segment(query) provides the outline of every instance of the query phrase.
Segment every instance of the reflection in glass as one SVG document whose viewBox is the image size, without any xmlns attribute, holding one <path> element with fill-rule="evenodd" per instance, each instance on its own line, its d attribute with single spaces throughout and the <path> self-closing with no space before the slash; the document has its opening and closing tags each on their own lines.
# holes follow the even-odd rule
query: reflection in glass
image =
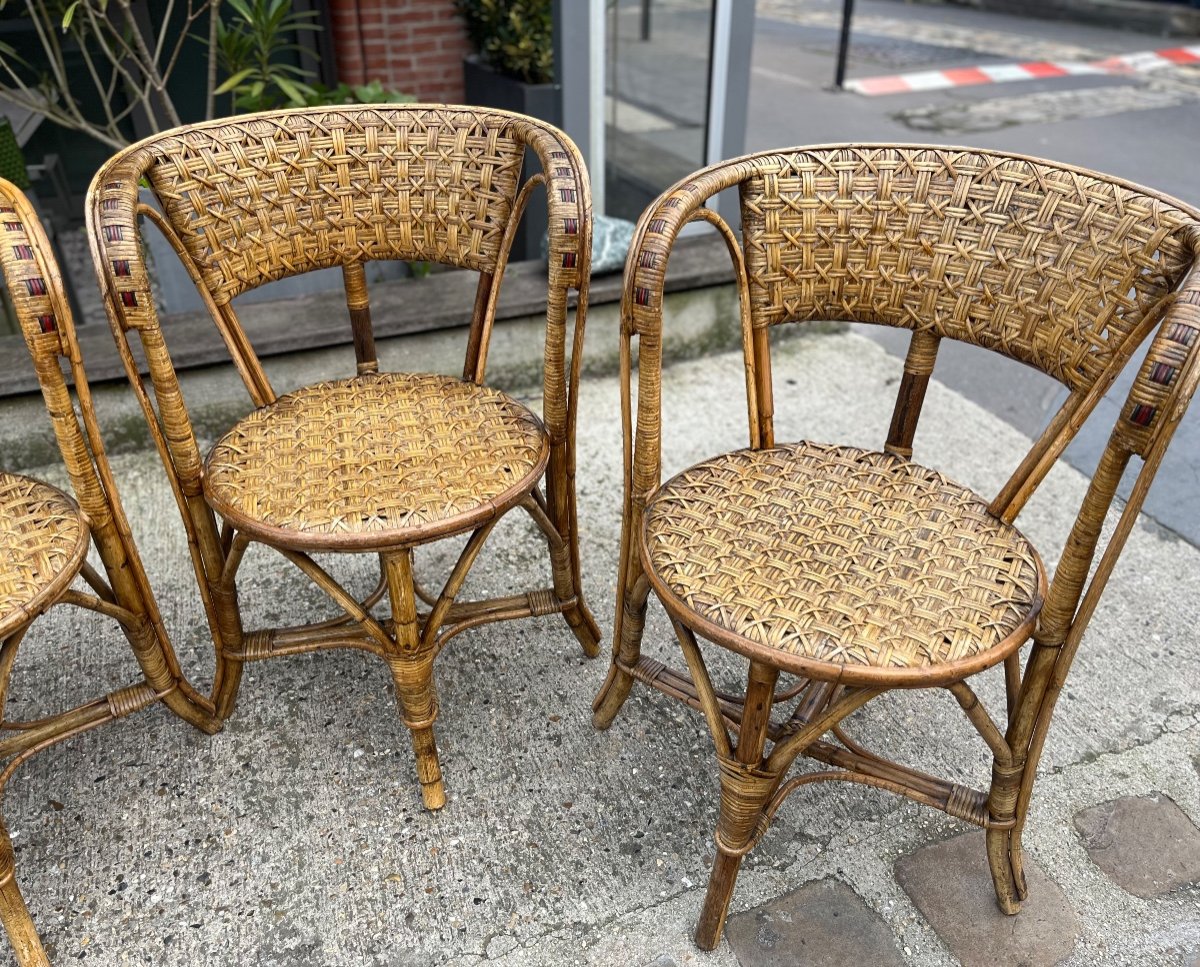
<svg viewBox="0 0 1200 967">
<path fill-rule="evenodd" d="M 605 213 L 635 221 L 647 204 L 671 183 L 704 165 L 714 0 L 609 0 L 607 42 Z"/>
</svg>

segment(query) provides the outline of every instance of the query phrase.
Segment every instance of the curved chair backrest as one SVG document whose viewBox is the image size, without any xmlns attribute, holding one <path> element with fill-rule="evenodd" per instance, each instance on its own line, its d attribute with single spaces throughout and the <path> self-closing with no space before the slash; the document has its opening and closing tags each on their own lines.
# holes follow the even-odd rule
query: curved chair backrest
<svg viewBox="0 0 1200 967">
<path fill-rule="evenodd" d="M 0 267 L 29 351 L 54 432 L 76 498 L 89 521 L 92 535 L 118 602 L 135 614 L 145 614 L 162 641 L 167 640 L 159 612 L 131 535 L 129 525 L 117 493 L 96 419 L 71 314 L 58 267 L 38 216 L 21 189 L 0 178 Z M 64 359 L 73 382 L 78 412 L 64 370 Z"/>
<path fill-rule="evenodd" d="M 753 170 L 738 180 L 752 319 L 756 326 L 814 318 L 851 320 L 900 327 L 973 343 L 1039 368 L 1074 390 L 1090 384 L 1124 345 L 1127 336 L 1192 263 L 1195 219 L 1173 203 L 1143 190 L 1089 173 L 1032 159 L 953 149 L 860 146 L 820 148 L 756 159 Z"/>
<path fill-rule="evenodd" d="M 105 167 L 96 184 L 105 226 L 134 229 L 138 178 L 147 178 L 171 227 L 216 305 L 266 282 L 316 269 L 379 259 L 432 260 L 491 274 L 507 254 L 505 235 L 517 201 L 526 146 L 538 153 L 551 182 L 551 209 L 558 219 L 578 217 L 585 192 L 568 140 L 551 127 L 528 118 L 467 109 L 402 106 L 291 111 L 236 118 L 182 128 L 152 138 L 115 157 Z M 114 256 L 121 240 L 105 237 Z M 560 246 L 559 269 L 565 232 L 553 233 Z"/>
<path fill-rule="evenodd" d="M 159 323 L 144 258 L 139 215 L 151 220 L 165 234 L 194 278 L 256 406 L 273 401 L 275 395 L 229 301 L 237 295 L 272 280 L 334 265 L 343 267 L 359 372 L 377 370 L 363 263 L 375 259 L 433 260 L 480 273 L 464 369 L 464 377 L 482 382 L 498 292 L 516 228 L 532 190 L 544 183 L 549 205 L 549 255 L 544 418 L 552 439 L 562 440 L 572 426 L 580 353 L 574 352 L 566 373 L 567 308 L 570 289 L 578 292 L 574 340 L 578 351 L 586 309 L 591 236 L 590 192 L 583 161 L 569 138 L 548 124 L 512 113 L 441 105 L 339 107 L 272 112 L 198 124 L 155 135 L 117 154 L 97 173 L 89 192 L 86 212 L 96 266 L 118 342 L 131 330 L 140 335 L 158 401 L 164 440 L 184 491 L 198 484 L 199 457 L 188 416 L 179 405 L 179 388 Z M 521 167 L 527 147 L 539 157 L 543 171 L 520 185 Z M 162 212 L 138 201 L 143 178 L 149 184 Z M 135 380 L 133 358 L 126 353 L 126 366 Z"/>
<path fill-rule="evenodd" d="M 640 524 L 641 511 L 660 483 L 662 296 L 669 255 L 682 226 L 698 218 L 714 224 L 724 237 L 735 266 L 741 305 L 751 446 L 773 446 L 769 327 L 780 322 L 817 319 L 852 320 L 908 328 L 913 334 L 886 449 L 908 458 L 940 338 L 964 340 L 1037 367 L 1068 386 L 1068 399 L 991 505 L 993 514 L 1011 522 L 1142 343 L 1151 339 L 1059 561 L 1036 634 L 1039 644 L 1061 649 L 1049 690 L 1051 704 L 1176 427 L 1200 380 L 1200 212 L 1174 199 L 1107 176 L 1042 160 L 968 149 L 926 146 L 834 145 L 760 153 L 712 166 L 679 182 L 656 199 L 639 222 L 627 264 L 622 316 L 626 467 L 626 542 Z M 1122 515 L 1088 584 L 1104 521 L 1122 477 L 1134 454 L 1144 461 Z M 743 240 L 704 203 L 719 192 L 737 187 L 741 200 Z M 632 395 L 632 339 L 636 334 L 639 371 L 635 437 Z"/>
</svg>

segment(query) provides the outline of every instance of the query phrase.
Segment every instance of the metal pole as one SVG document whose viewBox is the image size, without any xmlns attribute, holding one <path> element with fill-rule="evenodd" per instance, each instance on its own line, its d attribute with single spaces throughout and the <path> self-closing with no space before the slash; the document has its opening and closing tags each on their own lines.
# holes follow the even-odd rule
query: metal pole
<svg viewBox="0 0 1200 967">
<path fill-rule="evenodd" d="M 848 54 L 851 24 L 853 12 L 854 0 L 843 0 L 843 12 L 835 77 L 835 89 L 842 90 L 844 81 Z"/>
</svg>

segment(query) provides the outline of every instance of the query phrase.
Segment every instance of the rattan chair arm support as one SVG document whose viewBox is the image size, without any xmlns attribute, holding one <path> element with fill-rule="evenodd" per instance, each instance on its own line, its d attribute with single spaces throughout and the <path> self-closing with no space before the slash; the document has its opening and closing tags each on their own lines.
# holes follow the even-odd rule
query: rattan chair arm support
<svg viewBox="0 0 1200 967">
<path fill-rule="evenodd" d="M 0 261 L 76 501 L 41 483 L 3 474 L 5 499 L 0 518 L 5 573 L 0 575 L 0 720 L 6 737 L 0 743 L 0 790 L 23 761 L 47 747 L 161 701 L 184 720 L 210 734 L 220 729 L 212 703 L 198 694 L 183 677 L 139 557 L 104 448 L 62 281 L 40 222 L 24 194 L 7 182 L 0 181 L 0 218 L 5 244 L 0 247 Z M 118 623 L 143 674 L 141 680 L 68 710 L 23 723 L 3 718 L 18 648 L 31 622 L 45 610 L 62 605 L 82 607 Z M 0 823 L 0 916 L 21 967 L 45 967 L 49 962 L 16 883 L 11 843 Z M 95 546 L 101 565 L 96 569 L 84 559 L 90 544 Z M 73 398 L 61 365 L 65 359 L 74 384 Z M 89 590 L 69 587 L 80 576 Z M 30 596 L 30 589 L 41 583 L 41 592 Z"/>
</svg>

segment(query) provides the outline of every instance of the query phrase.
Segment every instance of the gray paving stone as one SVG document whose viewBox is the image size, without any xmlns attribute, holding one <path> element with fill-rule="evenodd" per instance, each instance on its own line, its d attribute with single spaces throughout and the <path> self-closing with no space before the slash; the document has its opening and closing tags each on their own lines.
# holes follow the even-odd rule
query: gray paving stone
<svg viewBox="0 0 1200 967">
<path fill-rule="evenodd" d="M 865 964 L 881 967 L 902 967 L 904 961 L 888 926 L 852 889 L 840 881 L 828 878 L 804 886 L 782 897 L 731 917 L 726 925 L 726 936 L 742 967 L 792 967 L 797 964 L 827 967 L 860 967 Z"/>
<path fill-rule="evenodd" d="M 1019 964 L 1023 967 L 1048 967 L 1065 959 L 1074 947 L 1079 920 L 1062 890 L 1025 854 L 1025 870 L 1030 892 L 1018 916 L 1005 916 L 997 906 L 985 852 L 984 833 L 975 831 L 922 849 L 898 860 L 895 866 L 896 879 L 950 951 L 966 967 L 989 967 L 996 964 Z"/>
<path fill-rule="evenodd" d="M 1200 882 L 1200 832 L 1172 799 L 1162 794 L 1144 797 L 1125 797 L 1082 810 L 1075 817 L 1075 823 L 1089 856 L 1119 887 L 1143 899 L 1158 896 L 1188 884 Z"/>
</svg>

